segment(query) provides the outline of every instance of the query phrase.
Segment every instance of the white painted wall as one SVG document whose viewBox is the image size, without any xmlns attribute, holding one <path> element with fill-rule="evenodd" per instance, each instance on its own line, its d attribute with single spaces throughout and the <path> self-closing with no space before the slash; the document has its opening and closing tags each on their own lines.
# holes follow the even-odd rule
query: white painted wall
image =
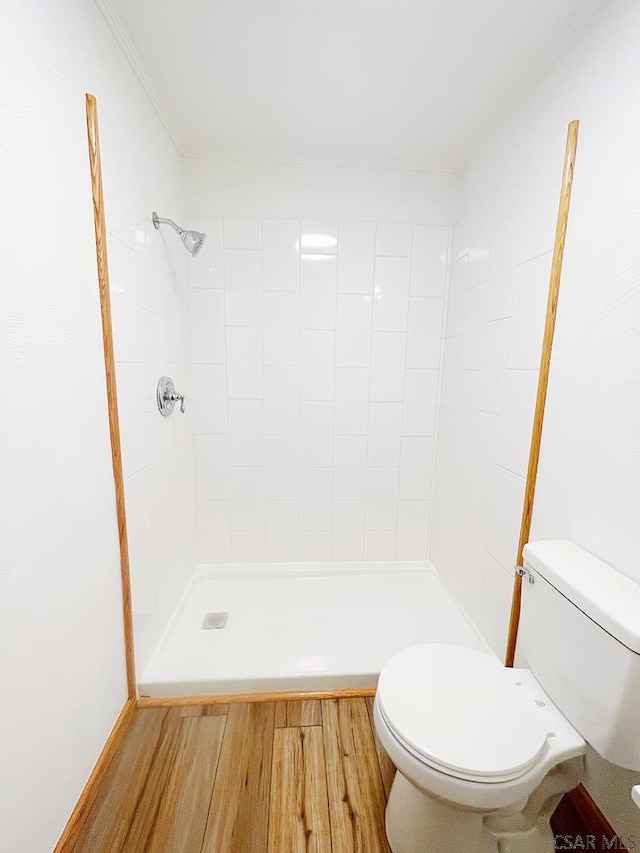
<svg viewBox="0 0 640 853">
<path fill-rule="evenodd" d="M 0 151 L 2 295 L 0 322 L 2 413 L 0 420 L 0 648 L 2 680 L 0 723 L 0 850 L 48 853 L 52 850 L 126 698 L 119 561 L 107 414 L 84 107 L 85 91 L 98 95 L 118 355 L 137 615 L 150 614 L 156 631 L 194 560 L 186 516 L 178 516 L 178 541 L 171 541 L 172 485 L 186 501 L 193 469 L 189 457 L 188 420 L 152 430 L 151 415 L 143 449 L 132 406 L 150 410 L 149 380 L 175 363 L 176 380 L 188 386 L 189 374 L 178 366 L 186 362 L 176 338 L 186 339 L 183 257 L 143 222 L 153 205 L 177 218 L 182 212 L 180 164 L 156 117 L 92 3 L 75 0 L 52 0 L 36 4 L 10 0 L 3 4 L 0 36 Z M 149 553 L 148 514 L 181 562 L 171 580 L 161 555 Z M 154 559 L 158 575 L 158 618 L 152 581 L 142 591 L 137 582 L 139 567 L 149 567 Z M 149 341 L 157 341 L 153 366 Z M 149 498 L 141 474 L 149 474 Z M 134 347 L 144 341 L 145 357 Z M 183 462 L 189 475 L 180 483 Z M 164 485 L 164 459 L 170 460 Z"/>
<path fill-rule="evenodd" d="M 250 164 L 187 160 L 190 225 L 208 233 L 202 252 L 189 268 L 200 561 L 426 560 L 444 293 L 450 222 L 456 185 L 453 176 L 290 165 Z"/>
<path fill-rule="evenodd" d="M 432 524 L 432 559 L 499 655 L 504 652 L 527 458 L 567 122 L 576 117 L 582 121 L 551 374 L 532 538 L 570 538 L 640 582 L 637 556 L 640 540 L 637 510 L 640 505 L 640 245 L 638 223 L 640 121 L 636 108 L 640 61 L 634 35 L 640 29 L 640 9 L 635 2 L 611 2 L 567 56 L 532 93 L 467 170 L 460 226 L 456 227 L 447 322 Z M 640 814 L 630 801 L 629 791 L 640 775 L 617 770 L 590 755 L 586 786 L 619 832 L 640 835 Z"/>
</svg>

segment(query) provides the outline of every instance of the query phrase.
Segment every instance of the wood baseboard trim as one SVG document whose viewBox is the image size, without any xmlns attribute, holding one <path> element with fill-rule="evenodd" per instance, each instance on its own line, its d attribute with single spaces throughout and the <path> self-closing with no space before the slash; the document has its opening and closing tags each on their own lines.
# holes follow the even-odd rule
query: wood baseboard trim
<svg viewBox="0 0 640 853">
<path fill-rule="evenodd" d="M 85 819 L 93 804 L 113 758 L 126 733 L 131 722 L 136 708 L 136 701 L 128 699 L 120 713 L 70 817 L 55 848 L 53 853 L 71 853 L 82 829 Z"/>
<path fill-rule="evenodd" d="M 588 829 L 590 834 L 594 835 L 598 838 L 605 838 L 610 839 L 616 836 L 616 832 L 586 789 L 581 783 L 566 795 L 568 799 L 571 803 Z M 620 840 L 619 840 L 615 849 L 619 851 L 627 851 Z"/>
<path fill-rule="evenodd" d="M 230 694 L 209 696 L 205 695 L 197 696 L 164 697 L 140 697 L 135 705 L 138 709 L 185 706 L 237 703 L 252 703 L 265 702 L 322 700 L 338 698 L 361 698 L 375 696 L 376 688 L 363 688 L 361 689 L 348 689 L 321 691 L 295 691 Z"/>
</svg>

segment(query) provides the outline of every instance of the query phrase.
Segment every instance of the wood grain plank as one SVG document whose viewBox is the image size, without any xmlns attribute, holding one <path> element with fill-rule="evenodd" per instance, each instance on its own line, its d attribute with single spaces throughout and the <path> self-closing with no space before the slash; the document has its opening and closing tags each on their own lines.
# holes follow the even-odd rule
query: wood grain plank
<svg viewBox="0 0 640 853">
<path fill-rule="evenodd" d="M 205 705 L 203 708 L 203 716 L 226 716 L 228 712 L 229 706 L 228 704 L 215 704 L 213 705 Z"/>
<path fill-rule="evenodd" d="M 319 726 L 278 728 L 274 734 L 273 761 L 272 765 L 268 853 L 331 853 L 332 849 L 327 794 L 326 776 L 322 730 Z"/>
<path fill-rule="evenodd" d="M 149 850 L 157 821 L 163 819 L 161 808 L 167 787 L 171 778 L 174 764 L 185 747 L 183 732 L 186 724 L 194 720 L 183 720 L 178 716 L 170 716 L 168 713 L 163 722 L 161 735 L 142 790 L 138 799 L 126 838 L 120 849 L 121 853 L 138 853 Z"/>
<path fill-rule="evenodd" d="M 287 727 L 287 702 L 282 701 L 275 704 L 275 720 L 274 725 L 277 729 Z"/>
<path fill-rule="evenodd" d="M 218 766 L 201 853 L 266 853 L 268 836 L 269 804 L 275 708 L 274 703 L 230 705 Z"/>
<path fill-rule="evenodd" d="M 163 732 L 163 722 L 167 712 L 163 709 L 151 709 L 147 711 L 136 713 L 128 732 L 113 760 L 96 799 L 73 848 L 74 853 L 119 853 L 125 840 Z"/>
<path fill-rule="evenodd" d="M 388 801 L 392 785 L 396 772 L 396 768 L 386 752 L 379 739 L 375 727 L 373 709 L 374 697 L 367 697 L 365 700 L 372 732 L 374 740 L 377 758 L 386 799 Z"/>
<path fill-rule="evenodd" d="M 228 711 L 228 704 L 206 705 L 196 705 L 176 706 L 179 710 L 179 715 L 183 717 L 220 716 L 226 715 Z"/>
<path fill-rule="evenodd" d="M 336 699 L 322 702 L 323 727 L 332 840 L 334 853 L 389 853 L 384 826 L 385 799 L 367 709 L 363 699 Z"/>
<path fill-rule="evenodd" d="M 301 700 L 287 702 L 287 727 L 294 727 L 318 726 L 322 725 L 322 719 L 321 708 L 319 700 Z"/>
<path fill-rule="evenodd" d="M 226 722 L 226 716 L 213 716 L 187 719 L 183 722 L 181 744 L 161 804 L 150 843 L 144 853 L 197 853 L 201 850 Z"/>
</svg>

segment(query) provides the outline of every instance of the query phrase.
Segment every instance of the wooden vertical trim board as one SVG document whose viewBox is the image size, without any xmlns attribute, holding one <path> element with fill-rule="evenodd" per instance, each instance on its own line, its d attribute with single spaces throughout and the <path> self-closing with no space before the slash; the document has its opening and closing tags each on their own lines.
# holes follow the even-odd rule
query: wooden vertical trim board
<svg viewBox="0 0 640 853">
<path fill-rule="evenodd" d="M 579 121 L 573 120 L 568 127 L 564 165 L 553 252 L 543 341 L 533 425 L 516 565 L 523 566 L 523 549 L 529 539 L 531 526 L 546 400 L 562 267 L 576 155 Z M 505 661 L 506 666 L 513 667 L 520 613 L 522 576 L 515 572 L 510 620 Z"/>
<path fill-rule="evenodd" d="M 364 688 L 310 691 L 289 691 L 236 694 L 225 694 L 208 696 L 204 695 L 168 697 L 141 697 L 137 700 L 136 707 L 140 710 L 148 708 L 167 707 L 183 707 L 204 705 L 273 702 L 322 700 L 334 698 L 362 698 L 375 696 L 376 688 Z"/>
<path fill-rule="evenodd" d="M 611 839 L 617 838 L 615 849 L 619 851 L 626 851 L 627 849 L 617 835 L 609 822 L 583 785 L 580 784 L 566 795 L 569 800 L 588 829 L 590 834 L 595 835 L 597 840 L 606 839 L 611 843 Z"/>
<path fill-rule="evenodd" d="M 98 119 L 96 97 L 86 93 L 86 114 L 93 203 L 96 249 L 107 395 L 109 421 L 120 553 L 127 685 L 129 700 L 136 700 L 136 690 L 131 593 L 127 527 L 117 393 L 110 298 L 106 230 L 100 152 Z"/>
<path fill-rule="evenodd" d="M 88 814 L 96 798 L 111 763 L 133 719 L 135 710 L 135 701 L 128 698 L 112 730 L 72 813 L 67 822 L 53 853 L 71 853 L 81 831 Z"/>
</svg>

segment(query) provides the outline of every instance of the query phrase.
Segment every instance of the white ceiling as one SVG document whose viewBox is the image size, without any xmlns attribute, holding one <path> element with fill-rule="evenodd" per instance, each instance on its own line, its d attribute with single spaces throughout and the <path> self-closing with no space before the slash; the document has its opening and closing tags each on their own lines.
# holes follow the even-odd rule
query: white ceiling
<svg viewBox="0 0 640 853">
<path fill-rule="evenodd" d="M 131 39 L 186 154 L 209 154 L 374 161 L 391 165 L 454 168 L 463 165 L 486 129 L 501 118 L 606 0 L 179 0 L 95 0 L 107 18 L 114 11 L 125 32 L 120 41 Z"/>
</svg>

